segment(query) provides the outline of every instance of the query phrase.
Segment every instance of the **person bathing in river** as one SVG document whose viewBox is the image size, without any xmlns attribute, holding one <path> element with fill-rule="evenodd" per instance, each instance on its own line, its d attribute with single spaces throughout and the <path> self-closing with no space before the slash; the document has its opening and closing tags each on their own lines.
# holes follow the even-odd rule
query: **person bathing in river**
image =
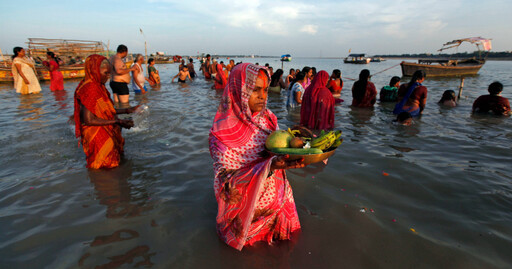
<svg viewBox="0 0 512 269">
<path fill-rule="evenodd" d="M 26 56 L 24 48 L 19 47 L 15 47 L 13 50 L 12 72 L 14 80 L 14 87 L 17 93 L 26 94 L 38 93 L 41 92 L 41 89 L 37 75 L 35 72 L 35 64 L 33 60 Z"/>
<path fill-rule="evenodd" d="M 282 92 L 281 91 L 281 89 L 285 89 L 287 87 L 282 79 L 283 73 L 284 73 L 282 69 L 278 69 L 275 73 L 271 75 L 271 81 L 270 83 L 269 92 L 278 93 Z"/>
<path fill-rule="evenodd" d="M 343 87 L 343 81 L 341 78 L 341 71 L 338 69 L 334 69 L 328 82 L 327 87 L 331 92 L 335 98 L 340 98 L 341 94 L 341 91 Z"/>
<path fill-rule="evenodd" d="M 307 89 L 311 83 L 313 78 L 313 71 L 310 67 L 306 66 L 302 69 L 302 71 L 305 75 L 305 77 L 304 81 L 302 85 L 304 89 Z"/>
<path fill-rule="evenodd" d="M 135 60 L 133 64 L 136 68 L 136 69 L 132 71 L 132 88 L 135 94 L 144 94 L 148 91 L 144 84 L 146 80 L 144 76 L 142 65 L 144 61 L 144 59 L 143 55 L 139 54 L 135 55 Z"/>
<path fill-rule="evenodd" d="M 298 168 L 304 168 L 303 159 L 290 161 L 288 155 L 270 156 L 265 149 L 265 142 L 268 135 L 278 129 L 277 117 L 267 108 L 267 94 L 270 77 L 266 68 L 248 63 L 235 66 L 230 75 L 228 84 L 223 93 L 209 136 L 209 147 L 211 156 L 213 160 L 214 180 L 213 188 L 218 206 L 216 225 L 218 235 L 226 244 L 238 250 L 260 241 L 270 244 L 276 240 L 288 240 L 301 229 L 291 187 L 287 179 L 285 169 Z"/>
<path fill-rule="evenodd" d="M 511 114 L 511 109 L 510 104 L 508 99 L 501 96 L 503 88 L 503 84 L 497 81 L 490 84 L 488 88 L 489 95 L 483 95 L 479 97 L 474 101 L 472 109 L 472 113 L 478 112 L 483 113 L 487 113 L 491 110 L 495 115 L 499 115 L 510 116 Z"/>
<path fill-rule="evenodd" d="M 124 104 L 124 105 L 129 104 L 129 90 L 128 85 L 131 80 L 130 76 L 130 72 L 136 70 L 136 66 L 130 67 L 132 68 L 127 68 L 125 63 L 123 60 L 128 54 L 128 48 L 122 44 L 118 46 L 116 54 L 110 57 L 111 70 L 112 76 L 110 82 L 110 86 L 112 90 L 114 97 L 114 102 Z"/>
<path fill-rule="evenodd" d="M 296 75 L 295 68 L 294 70 L 293 68 L 289 70 L 289 75 L 287 75 L 285 82 L 286 89 L 289 89 L 290 84 L 295 78 L 295 73 Z"/>
<path fill-rule="evenodd" d="M 188 70 L 192 79 L 194 79 L 196 75 L 196 73 L 194 67 L 193 58 L 190 58 L 189 61 L 188 65 L 187 63 Z"/>
<path fill-rule="evenodd" d="M 456 107 L 457 105 L 457 98 L 455 92 L 452 90 L 446 90 L 443 94 L 441 98 L 438 102 L 440 105 L 448 107 Z"/>
<path fill-rule="evenodd" d="M 212 88 L 218 90 L 222 90 L 226 87 L 227 81 L 225 74 L 221 65 L 222 64 L 216 64 L 215 66 L 217 70 L 216 75 L 217 76 L 213 77 L 214 81 L 214 86 L 213 84 Z"/>
<path fill-rule="evenodd" d="M 398 97 L 398 89 L 400 82 L 401 78 L 397 76 L 393 76 L 390 81 L 389 85 L 382 87 L 379 94 L 380 100 L 380 102 L 396 102 Z"/>
<path fill-rule="evenodd" d="M 421 84 L 426 78 L 426 73 L 422 70 L 418 70 L 414 72 L 412 77 L 409 83 L 401 85 L 398 91 L 398 96 L 397 100 L 398 102 L 395 106 L 393 113 L 397 115 L 401 112 L 405 111 L 410 113 L 412 117 L 420 116 L 425 107 L 427 98 L 427 88 Z"/>
<path fill-rule="evenodd" d="M 187 78 L 189 78 L 190 81 L 192 81 L 192 79 L 188 71 L 188 67 L 186 66 L 184 66 L 179 72 L 179 73 L 172 78 L 171 82 L 172 84 L 177 77 L 178 77 L 178 82 L 181 83 L 185 83 Z"/>
<path fill-rule="evenodd" d="M 300 72 L 298 74 L 297 72 L 295 79 L 291 82 L 290 86 L 290 90 L 288 92 L 287 104 L 287 108 L 291 110 L 299 107 L 300 108 L 304 94 L 304 89 L 302 86 L 302 81 L 303 83 L 305 77 L 304 73 Z"/>
<path fill-rule="evenodd" d="M 148 68 L 147 66 L 148 72 L 148 81 L 152 87 L 159 85 L 160 85 L 160 78 L 158 70 L 154 67 L 155 63 L 154 59 L 152 58 L 151 57 L 148 61 Z"/>
<path fill-rule="evenodd" d="M 367 69 L 363 69 L 359 75 L 359 80 L 355 82 L 352 88 L 352 107 L 373 107 L 376 101 L 377 91 L 375 85 L 369 81 L 370 75 L 370 71 Z"/>
<path fill-rule="evenodd" d="M 331 93 L 326 86 L 330 75 L 322 69 L 314 78 L 309 87 L 305 89 L 305 91 L 301 106 L 301 115 L 300 124 L 310 129 L 317 130 L 328 130 L 334 128 L 334 110 L 335 100 Z"/>
<path fill-rule="evenodd" d="M 110 168 L 117 167 L 123 154 L 124 140 L 121 134 L 121 128 L 129 128 L 133 127 L 133 120 L 124 120 L 117 118 L 117 114 L 122 114 L 133 113 L 139 106 L 121 109 L 116 109 L 108 91 L 104 85 L 109 78 L 111 68 L 109 62 L 104 56 L 93 54 L 86 59 L 85 66 L 85 77 L 79 84 L 75 91 L 74 100 L 74 110 L 75 132 L 76 137 L 80 139 L 86 157 L 87 163 L 86 167 L 91 169 Z"/>
<path fill-rule="evenodd" d="M 64 90 L 64 85 L 63 76 L 61 72 L 59 70 L 60 65 L 63 64 L 62 60 L 61 60 L 57 57 L 56 57 L 54 53 L 48 50 L 47 55 L 47 61 L 44 61 L 43 64 L 48 70 L 50 73 L 50 90 L 53 91 L 60 90 Z"/>
</svg>

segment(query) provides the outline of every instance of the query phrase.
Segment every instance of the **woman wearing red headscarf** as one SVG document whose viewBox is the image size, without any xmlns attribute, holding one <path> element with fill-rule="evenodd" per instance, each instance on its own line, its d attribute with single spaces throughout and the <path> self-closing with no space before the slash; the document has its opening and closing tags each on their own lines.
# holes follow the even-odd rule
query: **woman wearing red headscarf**
<svg viewBox="0 0 512 269">
<path fill-rule="evenodd" d="M 329 74 L 323 70 L 316 75 L 311 83 L 311 85 L 306 88 L 302 101 L 301 114 L 301 119 L 300 123 L 308 128 L 316 130 L 334 129 L 334 109 L 335 101 L 333 95 L 326 86 L 329 78 Z"/>
<path fill-rule="evenodd" d="M 110 74 L 110 65 L 107 59 L 103 56 L 94 54 L 87 58 L 85 64 L 85 77 L 80 83 L 75 91 L 74 104 L 75 133 L 77 138 L 81 137 L 81 141 L 87 160 L 87 168 L 97 169 L 102 168 L 112 168 L 118 166 L 123 152 L 124 139 L 121 135 L 121 127 L 130 129 L 133 125 L 133 120 L 122 120 L 117 118 L 116 114 L 131 113 L 137 108 L 133 107 L 124 109 L 115 109 L 109 93 L 104 85 L 108 79 Z"/>
<path fill-rule="evenodd" d="M 215 81 L 213 88 L 218 90 L 222 90 L 226 87 L 227 81 L 225 73 L 223 71 L 222 65 L 221 65 L 217 63 L 216 66 L 217 74 L 214 78 L 214 83 Z"/>
<path fill-rule="evenodd" d="M 293 232 L 301 230 L 291 188 L 287 180 L 284 169 L 304 167 L 302 160 L 296 161 L 288 161 L 288 156 L 282 155 L 272 157 L 265 151 L 265 143 L 267 136 L 278 128 L 277 118 L 266 106 L 269 81 L 269 75 L 265 67 L 246 63 L 235 66 L 229 75 L 229 82 L 225 89 L 212 126 L 209 137 L 209 146 L 211 155 L 214 162 L 214 186 L 215 196 L 218 204 L 217 225 L 217 231 L 222 240 L 230 246 L 239 250 L 258 241 L 265 241 L 270 243 L 274 240 L 281 240 L 290 239 Z"/>
</svg>

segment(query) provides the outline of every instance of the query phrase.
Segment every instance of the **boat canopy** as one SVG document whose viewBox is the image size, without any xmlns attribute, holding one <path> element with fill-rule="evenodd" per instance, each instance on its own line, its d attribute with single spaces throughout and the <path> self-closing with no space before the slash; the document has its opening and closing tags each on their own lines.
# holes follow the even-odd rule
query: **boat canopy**
<svg viewBox="0 0 512 269">
<path fill-rule="evenodd" d="M 475 44 L 478 48 L 480 51 L 480 45 L 484 51 L 490 51 L 492 47 L 491 43 L 491 39 L 488 39 L 480 37 L 469 37 L 471 38 L 466 38 L 454 40 L 449 42 L 445 43 L 442 48 L 437 51 L 442 51 L 448 49 L 460 46 L 463 42 L 468 42 L 472 44 Z"/>
<path fill-rule="evenodd" d="M 365 57 L 365 54 L 349 54 L 349 57 Z"/>
</svg>

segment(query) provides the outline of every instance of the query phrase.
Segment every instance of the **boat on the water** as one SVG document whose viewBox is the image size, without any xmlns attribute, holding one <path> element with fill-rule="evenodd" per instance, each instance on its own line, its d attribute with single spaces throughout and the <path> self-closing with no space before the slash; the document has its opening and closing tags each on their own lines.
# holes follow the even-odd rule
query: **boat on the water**
<svg viewBox="0 0 512 269">
<path fill-rule="evenodd" d="M 371 57 L 370 63 L 371 62 L 380 62 L 385 61 L 385 59 L 381 57 Z"/>
<path fill-rule="evenodd" d="M 281 56 L 281 61 L 284 62 L 289 62 L 293 59 L 292 58 L 290 54 L 286 54 Z"/>
<path fill-rule="evenodd" d="M 408 62 L 402 61 L 401 66 L 403 76 L 412 76 L 415 71 L 420 70 L 425 71 L 427 77 L 460 76 L 476 75 L 481 68 L 485 63 L 485 58 L 479 57 L 480 58 L 462 59 L 419 59 L 417 63 Z M 481 56 L 481 45 L 484 51 L 490 51 L 491 47 L 491 43 L 490 39 L 486 39 L 479 37 L 473 37 L 471 38 L 467 38 L 455 40 L 445 43 L 442 48 L 437 51 L 441 51 L 459 46 L 464 42 L 468 42 L 476 45 Z"/>
<path fill-rule="evenodd" d="M 344 63 L 357 64 L 368 64 L 371 60 L 371 58 L 367 57 L 365 57 L 365 54 L 350 54 L 344 59 Z"/>
<path fill-rule="evenodd" d="M 84 62 L 87 57 L 92 54 L 100 54 L 108 56 L 108 52 L 105 45 L 99 41 L 75 40 L 55 39 L 33 38 L 29 38 L 27 53 L 28 56 L 35 60 L 36 64 L 35 70 L 39 79 L 42 80 L 50 80 L 50 72 L 42 65 L 42 61 L 46 58 L 47 51 L 52 51 L 65 63 L 59 67 L 64 79 L 72 79 L 85 77 Z M 13 63 L 9 62 L 4 65 L 0 66 L 0 82 L 10 82 L 14 81 L 11 64 Z"/>
</svg>

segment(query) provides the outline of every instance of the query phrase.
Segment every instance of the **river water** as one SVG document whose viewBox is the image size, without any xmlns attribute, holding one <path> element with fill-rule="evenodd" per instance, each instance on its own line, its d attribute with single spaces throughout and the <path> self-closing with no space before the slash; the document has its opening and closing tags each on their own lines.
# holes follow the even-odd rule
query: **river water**
<svg viewBox="0 0 512 269">
<path fill-rule="evenodd" d="M 67 120 L 73 111 L 73 93 L 79 81 L 66 81 L 64 92 L 51 92 L 46 81 L 41 94 L 26 96 L 16 94 L 11 84 L 0 84 L 0 231 L 0 268 L 123 268 L 142 267 L 165 268 L 345 268 L 509 268 L 512 264 L 512 156 L 511 152 L 512 122 L 510 118 L 471 115 L 471 106 L 476 97 L 487 92 L 487 86 L 497 79 L 505 85 L 503 97 L 512 98 L 512 62 L 489 61 L 476 76 L 466 78 L 463 94 L 458 107 L 450 109 L 439 107 L 437 102 L 445 89 L 457 90 L 460 80 L 456 78 L 428 79 L 423 83 L 429 90 L 427 106 L 422 117 L 409 127 L 393 125 L 392 105 L 377 103 L 374 109 L 350 109 L 352 81 L 346 80 L 342 95 L 346 102 L 336 106 L 336 128 L 343 131 L 344 142 L 326 166 L 318 164 L 287 172 L 293 191 L 303 231 L 291 241 L 245 247 L 241 253 L 226 246 L 218 237 L 215 230 L 216 204 L 213 192 L 213 170 L 208 148 L 208 134 L 221 94 L 210 89 L 211 83 L 200 78 L 187 85 L 170 84 L 170 78 L 177 73 L 177 65 L 158 65 L 164 84 L 143 97 L 131 95 L 131 104 L 144 103 L 149 107 L 149 114 L 134 129 L 122 131 L 126 140 L 125 157 L 120 167 L 111 170 L 89 171 L 85 168 L 85 156 Z M 344 64 L 339 60 L 298 58 L 284 65 L 286 75 L 290 68 L 301 68 L 306 65 L 326 70 L 341 69 L 344 77 L 356 78 L 363 67 L 374 73 L 394 67 L 371 78 L 379 90 L 393 75 L 401 75 L 397 59 L 363 66 Z M 281 129 L 295 124 L 287 114 L 284 94 L 269 96 L 269 108 L 277 115 Z M 270 64 L 275 70 L 282 65 L 277 59 L 235 59 Z"/>
</svg>

